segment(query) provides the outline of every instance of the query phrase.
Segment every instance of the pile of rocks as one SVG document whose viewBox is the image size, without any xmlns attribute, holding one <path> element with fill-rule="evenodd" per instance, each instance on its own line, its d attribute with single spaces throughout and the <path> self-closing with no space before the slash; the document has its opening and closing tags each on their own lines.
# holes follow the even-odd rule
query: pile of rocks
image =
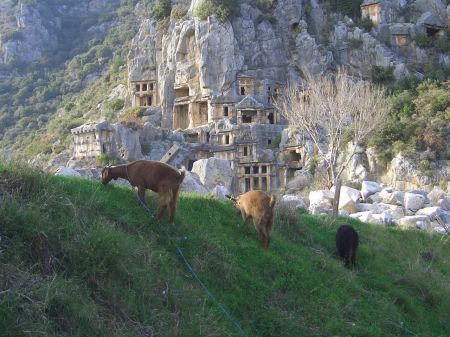
<svg viewBox="0 0 450 337">
<path fill-rule="evenodd" d="M 361 191 L 347 186 L 342 186 L 340 194 L 339 207 L 340 214 L 361 220 L 361 221 L 381 224 L 398 226 L 404 228 L 419 228 L 425 230 L 433 230 L 445 234 L 446 230 L 438 220 L 439 218 L 443 224 L 450 228 L 450 198 L 443 190 L 438 187 L 434 187 L 432 191 L 428 193 L 422 190 L 414 190 L 407 192 L 396 191 L 391 187 L 387 187 L 372 181 L 363 181 Z M 334 195 L 334 188 L 330 190 L 325 190 L 311 191 L 309 195 L 309 209 L 312 214 L 331 214 Z"/>
</svg>

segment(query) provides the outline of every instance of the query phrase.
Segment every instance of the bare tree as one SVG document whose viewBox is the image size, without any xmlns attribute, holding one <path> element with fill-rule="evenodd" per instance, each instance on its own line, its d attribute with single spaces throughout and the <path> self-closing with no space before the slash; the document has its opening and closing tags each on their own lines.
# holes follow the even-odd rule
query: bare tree
<svg viewBox="0 0 450 337">
<path fill-rule="evenodd" d="M 369 82 L 349 76 L 344 70 L 340 69 L 335 75 L 315 77 L 308 74 L 306 78 L 306 84 L 304 88 L 290 86 L 286 88 L 275 103 L 277 110 L 286 117 L 290 124 L 298 126 L 306 132 L 315 144 L 320 154 L 325 161 L 327 171 L 326 175 L 328 187 L 336 186 L 336 190 L 333 214 L 337 216 L 340 188 L 340 176 L 351 161 L 356 151 L 356 145 L 365 142 L 369 135 L 374 131 L 385 121 L 390 109 L 390 105 L 384 89 Z M 344 160 L 338 161 L 345 139 L 351 139 L 355 144 L 348 155 Z M 328 144 L 324 150 L 323 143 Z"/>
</svg>

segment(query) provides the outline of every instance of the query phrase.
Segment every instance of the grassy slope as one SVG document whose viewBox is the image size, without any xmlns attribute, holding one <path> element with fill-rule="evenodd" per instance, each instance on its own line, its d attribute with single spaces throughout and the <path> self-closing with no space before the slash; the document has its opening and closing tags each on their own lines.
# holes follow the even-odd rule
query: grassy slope
<svg viewBox="0 0 450 337">
<path fill-rule="evenodd" d="M 0 331 L 2 336 L 45 335 L 104 336 L 235 336 L 236 332 L 204 294 L 187 271 L 172 247 L 140 208 L 129 189 L 102 185 L 96 182 L 44 175 L 22 167 L 0 164 Z M 263 251 L 255 239 L 244 236 L 240 220 L 228 202 L 181 194 L 175 225 L 166 225 L 172 236 L 177 238 L 188 237 L 178 242 L 206 285 L 238 320 L 250 336 L 448 336 L 450 332 L 450 270 L 448 238 L 416 231 L 403 231 L 352 222 L 359 232 L 361 243 L 356 270 L 348 271 L 334 256 L 334 234 L 338 224 L 319 217 L 282 215 L 276 223 L 270 251 Z M 149 203 L 154 204 L 154 197 L 148 197 Z"/>
</svg>

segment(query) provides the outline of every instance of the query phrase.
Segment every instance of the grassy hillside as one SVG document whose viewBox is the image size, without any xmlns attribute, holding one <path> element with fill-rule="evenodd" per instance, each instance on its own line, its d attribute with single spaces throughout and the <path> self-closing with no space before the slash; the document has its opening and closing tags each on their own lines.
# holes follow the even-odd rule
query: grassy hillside
<svg viewBox="0 0 450 337">
<path fill-rule="evenodd" d="M 164 236 L 138 205 L 129 189 L 102 185 L 98 182 L 50 176 L 17 165 L 0 164 L 0 330 L 2 336 L 235 336 L 237 332 L 201 290 Z M 450 332 L 450 244 L 447 237 L 416 231 L 403 231 L 351 221 L 359 232 L 361 244 L 356 269 L 347 271 L 335 257 L 334 234 L 340 222 L 308 215 L 280 215 L 275 226 L 270 250 L 264 252 L 257 241 L 244 235 L 240 219 L 229 202 L 181 194 L 175 225 L 164 224 L 208 287 L 239 321 L 249 336 L 448 336 Z M 148 201 L 153 206 L 155 198 L 149 196 Z"/>
</svg>

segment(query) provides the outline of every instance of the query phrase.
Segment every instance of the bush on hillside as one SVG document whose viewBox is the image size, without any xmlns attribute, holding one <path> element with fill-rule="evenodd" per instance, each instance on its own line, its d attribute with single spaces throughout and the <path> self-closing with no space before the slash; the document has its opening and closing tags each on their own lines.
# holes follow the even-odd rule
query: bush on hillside
<svg viewBox="0 0 450 337">
<path fill-rule="evenodd" d="M 116 163 L 116 159 L 112 154 L 106 153 L 107 154 L 103 153 L 97 157 L 97 161 L 99 165 L 104 166 L 108 165 L 112 165 Z"/>
<path fill-rule="evenodd" d="M 144 125 L 144 121 L 141 118 L 144 110 L 140 108 L 130 108 L 132 109 L 128 109 L 121 114 L 118 119 L 120 124 L 124 125 L 129 128 L 133 129 L 137 129 L 142 126 Z"/>
<path fill-rule="evenodd" d="M 110 112 L 115 112 L 119 111 L 123 108 L 125 103 L 124 99 L 118 98 L 105 102 L 105 110 L 109 111 Z"/>
<path fill-rule="evenodd" d="M 450 91 L 447 83 L 437 84 L 436 82 L 428 80 L 416 85 L 416 87 L 398 92 L 393 96 L 393 109 L 390 117 L 382 128 L 370 139 L 369 144 L 375 147 L 379 155 L 385 162 L 389 162 L 397 153 L 401 152 L 405 156 L 413 158 L 419 151 L 430 151 L 435 158 L 449 160 L 448 145 L 445 140 L 450 136 L 448 126 L 450 123 Z"/>
<path fill-rule="evenodd" d="M 358 19 L 360 16 L 360 5 L 362 4 L 363 0 L 332 0 L 330 1 L 329 1 L 331 8 L 332 11 L 340 13 L 344 15 L 346 15 L 353 19 Z"/>
<path fill-rule="evenodd" d="M 195 12 L 195 16 L 196 16 L 202 20 L 206 20 L 210 16 L 215 15 L 219 20 L 223 22 L 228 20 L 239 11 L 239 0 L 203 0 L 200 5 L 196 8 Z"/>
<path fill-rule="evenodd" d="M 175 19 L 178 20 L 184 20 L 188 17 L 187 16 L 188 9 L 181 6 L 174 6 L 171 11 L 170 17 Z"/>
<path fill-rule="evenodd" d="M 370 17 L 366 16 L 360 20 L 360 24 L 363 29 L 367 32 L 370 32 L 374 26 L 372 21 Z"/>
<path fill-rule="evenodd" d="M 156 2 L 151 12 L 152 17 L 156 20 L 159 21 L 164 19 L 168 17 L 170 17 L 172 7 L 171 0 L 156 0 Z"/>
<path fill-rule="evenodd" d="M 370 78 L 372 82 L 380 84 L 387 84 L 393 82 L 395 79 L 393 72 L 393 68 L 391 67 L 387 67 L 387 68 L 379 66 L 373 66 L 370 72 Z"/>
</svg>

